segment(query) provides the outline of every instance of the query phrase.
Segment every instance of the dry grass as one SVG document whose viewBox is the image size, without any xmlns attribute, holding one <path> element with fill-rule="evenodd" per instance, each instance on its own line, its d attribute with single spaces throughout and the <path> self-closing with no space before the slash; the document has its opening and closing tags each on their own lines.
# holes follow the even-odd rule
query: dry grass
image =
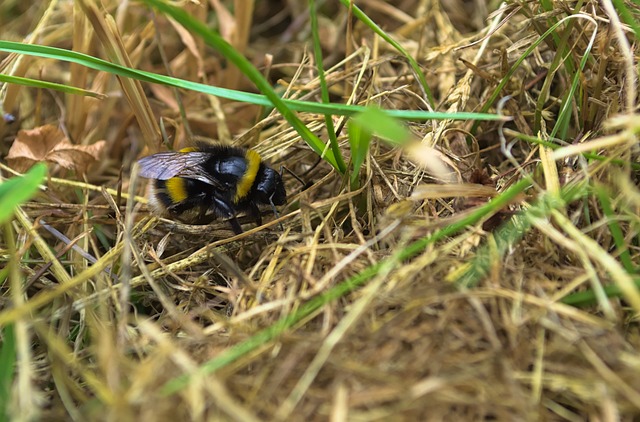
<svg viewBox="0 0 640 422">
<path fill-rule="evenodd" d="M 638 55 L 632 30 L 620 23 L 609 2 L 555 2 L 547 13 L 535 2 L 516 2 L 496 12 L 497 2 L 409 0 L 398 2 L 368 0 L 360 7 L 422 64 L 439 111 L 480 111 L 502 80 L 505 86 L 487 111 L 515 116 L 510 123 L 454 121 L 409 122 L 410 131 L 424 144 L 411 154 L 374 141 L 361 175 L 362 189 L 350 192 L 343 177 L 318 157 L 277 113 L 192 92 L 121 79 L 77 65 L 25 56 L 3 56 L 0 72 L 74 85 L 109 96 L 101 100 L 12 85 L 2 87 L 3 109 L 19 117 L 16 124 L 0 124 L 4 159 L 19 130 L 58 125 L 76 146 L 105 141 L 103 158 L 80 174 L 51 163 L 47 190 L 18 210 L 0 237 L 3 263 L 14 262 L 13 272 L 2 271 L 0 326 L 14 328 L 17 362 L 8 405 L 10 419 L 21 420 L 606 420 L 633 420 L 640 415 L 640 334 L 637 323 L 640 301 L 637 289 L 639 210 L 637 88 Z M 184 146 L 192 136 L 204 136 L 255 148 L 275 167 L 284 165 L 313 184 L 306 190 L 285 174 L 291 204 L 280 211 L 284 231 L 267 213 L 260 229 L 244 218 L 246 233 L 234 238 L 226 221 L 195 228 L 149 217 L 143 202 L 144 182 L 130 180 L 130 166 L 140 157 L 159 148 L 161 117 L 174 147 Z M 72 49 L 136 68 L 247 92 L 254 88 L 218 55 L 175 23 L 135 2 L 102 1 L 104 8 L 85 2 L 3 2 L 0 6 L 0 38 Z M 251 14 L 246 2 L 213 2 L 183 7 L 202 21 L 214 8 L 219 32 L 256 64 L 287 97 L 321 101 L 312 53 L 305 2 L 257 1 Z M 429 106 L 408 64 L 335 1 L 323 4 L 320 27 L 332 100 L 377 105 L 387 109 L 424 109 Z M 410 260 L 400 259 L 407 245 L 453 225 L 527 174 L 533 176 L 533 186 L 495 214 L 429 245 Z M 497 227 L 542 198 L 548 211 L 525 215 L 521 230 L 503 249 Z M 570 293 L 588 290 L 600 293 L 605 285 L 622 293 L 579 308 L 561 302 Z M 565 128 L 558 130 L 562 99 L 589 48 Z M 456 284 L 482 256 L 489 257 L 486 273 L 466 289 Z M 322 116 L 300 113 L 301 120 L 323 139 L 327 139 Z M 371 271 L 364 285 L 327 297 L 350 278 Z M 558 199 L 569 185 L 583 186 L 583 194 L 564 204 Z M 334 118 L 342 147 L 348 159 L 348 144 L 342 119 Z M 575 16 L 542 41 L 542 33 L 569 13 Z M 443 181 L 442 168 L 454 171 L 454 180 Z M 605 160 L 586 159 L 583 153 L 600 154 Z M 510 75 L 509 68 L 521 58 L 523 63 Z M 175 379 L 191 373 L 188 384 Z M 288 315 L 300 316 L 284 327 Z"/>
</svg>

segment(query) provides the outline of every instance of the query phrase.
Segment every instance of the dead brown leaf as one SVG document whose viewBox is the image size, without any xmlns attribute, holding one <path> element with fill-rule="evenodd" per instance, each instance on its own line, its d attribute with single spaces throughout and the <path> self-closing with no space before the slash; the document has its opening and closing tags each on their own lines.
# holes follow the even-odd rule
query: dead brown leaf
<svg viewBox="0 0 640 422">
<path fill-rule="evenodd" d="M 79 173 L 85 173 L 88 167 L 100 158 L 106 142 L 102 140 L 88 146 L 72 144 L 60 129 L 53 125 L 45 125 L 32 129 L 19 131 L 6 157 L 7 161 L 14 169 L 23 172 L 38 162 L 44 161 L 57 164 L 67 169 L 72 169 Z"/>
</svg>

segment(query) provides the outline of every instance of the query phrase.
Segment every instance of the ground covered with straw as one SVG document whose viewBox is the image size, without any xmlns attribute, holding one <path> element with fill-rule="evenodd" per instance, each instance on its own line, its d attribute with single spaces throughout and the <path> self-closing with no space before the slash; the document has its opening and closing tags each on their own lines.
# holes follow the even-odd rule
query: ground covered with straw
<svg viewBox="0 0 640 422">
<path fill-rule="evenodd" d="M 638 89 L 640 14 L 637 1 L 377 1 L 294 1 L 192 1 L 165 7 L 163 2 L 75 1 L 22 2 L 6 0 L 0 4 L 0 96 L 5 117 L 0 124 L 0 166 L 3 181 L 44 161 L 48 173 L 36 195 L 17 206 L 0 231 L 0 420 L 354 420 L 635 420 L 640 414 L 640 334 L 636 318 L 640 309 L 640 189 Z M 244 232 L 236 236 L 226 220 L 199 227 L 152 215 L 146 204 L 147 180 L 136 176 L 134 162 L 151 153 L 182 148 L 204 139 L 255 149 L 275 169 L 282 167 L 289 200 L 276 214 L 266 206 L 259 227 L 251 216 L 239 215 Z M 172 85 L 162 75 L 230 90 L 303 101 L 294 114 L 252 100 L 214 95 L 182 82 Z M 375 111 L 361 119 L 337 107 L 324 114 L 308 105 L 324 103 L 369 106 L 400 112 L 393 120 Z M 105 66 L 56 50 L 27 51 L 25 45 L 56 47 L 102 59 Z M 159 81 L 120 72 L 111 63 L 159 76 Z M 353 142 L 373 134 L 370 144 Z M 246 57 L 255 74 L 240 64 Z M 406 111 L 442 114 L 402 115 Z"/>
</svg>

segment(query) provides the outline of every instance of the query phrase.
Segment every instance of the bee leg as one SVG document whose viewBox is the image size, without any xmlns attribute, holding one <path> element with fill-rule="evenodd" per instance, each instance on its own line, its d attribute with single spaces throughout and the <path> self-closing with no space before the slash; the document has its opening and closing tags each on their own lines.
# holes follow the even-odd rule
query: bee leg
<svg viewBox="0 0 640 422">
<path fill-rule="evenodd" d="M 233 207 L 221 198 L 214 198 L 214 205 L 212 208 L 213 211 L 216 211 L 224 216 L 224 217 L 229 218 L 229 222 L 233 230 L 236 235 L 243 233 L 243 231 L 236 217 Z"/>
<path fill-rule="evenodd" d="M 200 209 L 195 219 L 189 219 L 188 223 L 191 224 L 202 225 L 211 223 L 216 218 L 215 214 L 206 215 L 207 207 L 199 206 L 205 199 L 204 195 L 198 195 L 185 200 L 171 205 L 167 207 L 167 211 L 176 218 L 180 219 L 180 216 L 186 212 L 193 209 Z"/>
<path fill-rule="evenodd" d="M 184 201 L 177 203 L 172 204 L 167 207 L 167 211 L 174 215 L 179 215 L 183 213 L 189 209 L 193 206 L 190 201 L 186 200 L 188 201 Z"/>
<path fill-rule="evenodd" d="M 194 224 L 201 225 L 205 225 L 211 223 L 216 218 L 215 214 L 206 215 L 207 210 L 208 209 L 203 207 L 200 210 Z"/>
<path fill-rule="evenodd" d="M 232 216 L 229 220 L 229 221 L 231 225 L 232 229 L 236 235 L 243 233 L 243 231 L 240 224 L 235 216 Z"/>
<path fill-rule="evenodd" d="M 277 219 L 279 218 L 279 214 L 275 205 L 272 199 L 273 195 L 273 193 L 269 198 L 269 202 L 271 206 L 273 211 L 276 218 Z M 282 224 L 283 223 L 279 223 L 280 229 L 282 231 L 284 231 L 284 228 Z M 283 167 L 284 169 L 284 166 Z"/>
<path fill-rule="evenodd" d="M 206 199 L 206 196 L 203 194 L 199 194 L 188 197 L 182 201 L 171 204 L 167 208 L 168 211 L 175 214 L 181 214 L 196 207 Z"/>
<path fill-rule="evenodd" d="M 262 220 L 260 211 L 258 207 L 254 202 L 250 202 L 249 205 L 249 213 L 255 220 L 257 226 L 261 226 L 262 224 Z"/>
</svg>

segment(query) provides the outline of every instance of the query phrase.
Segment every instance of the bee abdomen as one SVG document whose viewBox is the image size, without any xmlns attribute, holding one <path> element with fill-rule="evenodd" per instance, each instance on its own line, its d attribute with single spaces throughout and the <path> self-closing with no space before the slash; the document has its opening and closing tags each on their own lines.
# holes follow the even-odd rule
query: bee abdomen
<svg viewBox="0 0 640 422">
<path fill-rule="evenodd" d="M 155 214 L 160 215 L 168 215 L 167 210 L 173 203 L 171 197 L 168 193 L 166 186 L 166 180 L 154 179 L 151 184 L 150 191 L 148 197 L 148 206 Z"/>
</svg>

